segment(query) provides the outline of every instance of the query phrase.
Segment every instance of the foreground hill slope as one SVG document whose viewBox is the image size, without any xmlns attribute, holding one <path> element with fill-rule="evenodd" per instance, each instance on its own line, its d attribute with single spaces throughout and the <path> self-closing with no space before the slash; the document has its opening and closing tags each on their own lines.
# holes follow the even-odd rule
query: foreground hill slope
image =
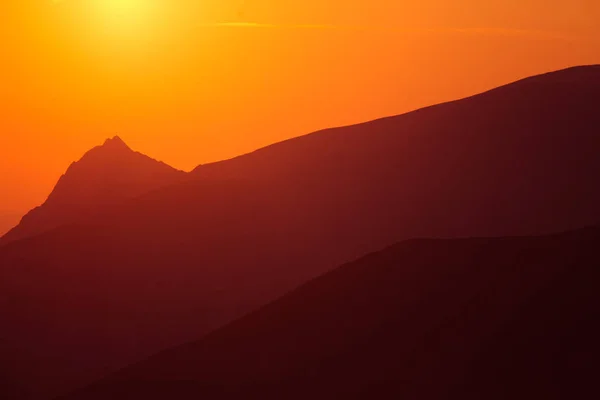
<svg viewBox="0 0 600 400">
<path fill-rule="evenodd" d="M 164 349 L 194 339 L 274 299 L 302 283 L 348 261 L 408 238 L 527 235 L 577 228 L 600 222 L 600 187 L 598 183 L 600 144 L 600 67 L 590 65 L 530 78 L 474 97 L 360 125 L 323 131 L 277 144 L 240 158 L 199 167 L 184 179 L 97 211 L 98 217 L 79 218 L 76 223 L 0 246 L 0 379 L 25 398 L 42 399 L 100 378 L 105 374 Z"/>
<path fill-rule="evenodd" d="M 266 307 L 215 332 L 200 341 L 167 351 L 125 370 L 102 382 L 68 397 L 69 400 L 142 399 L 255 399 L 408 398 L 431 399 L 561 399 L 598 394 L 594 373 L 600 353 L 598 320 L 600 269 L 600 229 L 593 228 L 552 236 L 449 240 L 411 240 L 365 257 L 314 280 Z"/>
<path fill-rule="evenodd" d="M 163 186 L 174 183 L 183 178 L 185 173 L 132 150 L 118 137 L 107 140 L 102 146 L 98 146 L 89 151 L 78 161 L 73 163 L 59 180 L 56 186 L 43 205 L 32 210 L 24 216 L 19 224 L 0 239 L 0 245 L 23 238 L 33 236 L 93 214 L 99 211 Z"/>
</svg>

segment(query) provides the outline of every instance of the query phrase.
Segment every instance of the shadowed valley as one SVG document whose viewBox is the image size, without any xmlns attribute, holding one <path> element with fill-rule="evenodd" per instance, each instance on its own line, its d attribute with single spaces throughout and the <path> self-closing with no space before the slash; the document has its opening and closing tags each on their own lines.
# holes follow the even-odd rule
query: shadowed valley
<svg viewBox="0 0 600 400">
<path fill-rule="evenodd" d="M 441 399 L 559 399 L 594 396 L 596 360 L 600 354 L 597 338 L 600 331 L 597 324 L 600 229 L 591 228 L 552 236 L 446 240 L 411 240 L 367 256 L 312 281 L 279 300 L 195 342 L 164 352 L 70 396 L 67 400 L 133 399 L 240 399 L 422 398 Z"/>
</svg>

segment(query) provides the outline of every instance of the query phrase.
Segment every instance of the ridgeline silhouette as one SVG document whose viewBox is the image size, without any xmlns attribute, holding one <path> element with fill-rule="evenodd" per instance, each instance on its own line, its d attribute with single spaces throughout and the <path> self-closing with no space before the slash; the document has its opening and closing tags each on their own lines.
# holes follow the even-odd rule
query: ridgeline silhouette
<svg viewBox="0 0 600 400">
<path fill-rule="evenodd" d="M 40 211 L 52 216 L 51 224 L 31 216 L 15 229 L 22 240 L 6 240 L 0 251 L 0 325 L 3 329 L 0 345 L 0 371 L 14 399 L 42 399 L 68 391 L 166 348 L 195 339 L 267 303 L 303 283 L 339 265 L 402 240 L 418 237 L 443 237 L 532 235 L 578 228 L 600 222 L 600 187 L 598 183 L 600 144 L 600 66 L 573 68 L 527 79 L 473 97 L 359 125 L 326 130 L 280 143 L 231 160 L 204 165 L 185 175 L 128 150 L 118 141 L 114 143 L 123 161 L 104 149 L 92 152 L 110 155 L 91 169 L 72 166 Z"/>
</svg>

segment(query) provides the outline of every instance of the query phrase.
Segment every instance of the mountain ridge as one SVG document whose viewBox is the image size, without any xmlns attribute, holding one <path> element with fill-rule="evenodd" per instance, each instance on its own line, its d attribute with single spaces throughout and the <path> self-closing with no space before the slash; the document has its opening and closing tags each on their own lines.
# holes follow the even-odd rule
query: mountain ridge
<svg viewBox="0 0 600 400">
<path fill-rule="evenodd" d="M 5 327 L 0 345 L 0 368 L 33 399 L 60 394 L 165 348 L 197 338 L 269 302 L 301 284 L 348 261 L 408 238 L 533 235 L 579 228 L 600 221 L 600 190 L 597 186 L 600 118 L 597 109 L 600 93 L 597 69 L 592 68 L 590 77 L 569 85 L 548 79 L 456 103 L 445 104 L 397 117 L 302 137 L 249 155 L 201 168 L 192 176 L 127 200 L 95 217 L 82 219 L 35 237 L 18 241 L 0 248 L 0 270 L 0 323 Z"/>
<path fill-rule="evenodd" d="M 557 81 L 555 78 L 572 78 L 570 79 L 562 79 L 563 82 L 578 81 L 584 77 L 580 75 L 592 75 L 595 81 L 600 80 L 600 64 L 591 64 L 587 65 L 579 65 L 526 77 L 481 92 L 457 99 L 434 104 L 405 112 L 400 114 L 381 117 L 358 123 L 321 129 L 299 136 L 291 138 L 265 146 L 250 152 L 226 159 L 208 163 L 200 164 L 193 169 L 190 174 L 199 173 L 202 168 L 214 166 L 243 158 L 267 151 L 277 147 L 287 145 L 299 140 L 307 139 L 312 136 L 342 130 L 390 121 L 400 118 L 404 118 L 409 115 L 425 112 L 436 108 L 481 98 L 495 93 L 501 91 L 510 90 L 522 84 L 535 83 L 543 83 L 550 79 Z"/>
<path fill-rule="evenodd" d="M 368 127 L 374 124 L 392 122 L 397 119 L 406 118 L 411 115 L 429 111 L 437 108 L 460 103 L 467 101 L 481 98 L 499 91 L 509 90 L 516 86 L 529 83 L 543 83 L 550 79 L 556 82 L 569 82 L 578 81 L 590 75 L 597 83 L 600 72 L 600 65 L 596 64 L 582 66 L 576 66 L 523 78 L 499 87 L 459 99 L 428 106 L 401 114 L 379 118 L 357 124 L 328 128 L 320 130 L 272 144 L 245 154 L 240 155 L 229 159 L 198 165 L 189 173 L 178 171 L 183 178 L 186 173 L 189 179 L 210 177 L 212 169 L 219 168 L 221 165 L 235 163 L 246 159 L 255 157 L 278 148 L 297 143 L 297 141 L 308 140 L 314 135 L 318 136 L 361 127 Z M 67 173 L 89 154 L 94 154 L 100 151 L 114 151 L 123 153 L 127 151 L 150 159 L 150 157 L 130 149 L 118 135 L 111 138 L 107 138 L 104 143 L 91 149 L 78 161 L 73 162 L 59 180 L 45 202 L 52 201 L 57 188 Z M 10 241 L 33 234 L 21 226 L 17 226 L 0 238 L 0 246 Z M 32 210 L 23 217 L 28 226 L 36 224 L 31 215 L 38 216 L 40 206 Z M 54 224 L 45 223 L 46 227 L 42 229 L 32 229 L 33 233 L 53 227 L 61 223 L 64 217 L 59 217 Z M 160 188 L 162 186 L 168 186 L 169 182 L 165 182 L 157 185 L 147 190 L 141 190 L 135 195 L 141 195 L 145 192 Z M 173 169 L 167 163 L 151 159 L 168 169 Z"/>
</svg>

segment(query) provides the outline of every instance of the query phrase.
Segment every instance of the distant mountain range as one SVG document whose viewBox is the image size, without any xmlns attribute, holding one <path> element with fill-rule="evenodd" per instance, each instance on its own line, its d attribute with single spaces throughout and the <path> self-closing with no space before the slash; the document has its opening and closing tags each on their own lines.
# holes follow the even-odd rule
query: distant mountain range
<svg viewBox="0 0 600 400">
<path fill-rule="evenodd" d="M 195 342 L 161 353 L 70 396 L 67 400 L 192 399 L 464 399 L 546 399 L 597 398 L 600 392 L 596 384 L 597 360 L 600 355 L 598 318 L 600 270 L 600 228 L 591 228 L 559 235 L 489 239 L 415 240 L 404 242 L 341 267 L 310 282 L 273 303 Z"/>
<path fill-rule="evenodd" d="M 46 202 L 3 239 L 0 249 L 0 325 L 4 327 L 0 342 L 0 383 L 14 399 L 42 399 L 81 386 L 163 349 L 195 339 L 267 303 L 303 283 L 342 264 L 405 239 L 420 237 L 454 238 L 458 237 L 535 235 L 579 228 L 600 222 L 600 156 L 600 65 L 570 69 L 526 79 L 473 97 L 359 125 L 327 130 L 279 143 L 238 158 L 200 166 L 187 175 L 130 150 L 117 138 L 93 150 L 69 169 Z"/>
</svg>

